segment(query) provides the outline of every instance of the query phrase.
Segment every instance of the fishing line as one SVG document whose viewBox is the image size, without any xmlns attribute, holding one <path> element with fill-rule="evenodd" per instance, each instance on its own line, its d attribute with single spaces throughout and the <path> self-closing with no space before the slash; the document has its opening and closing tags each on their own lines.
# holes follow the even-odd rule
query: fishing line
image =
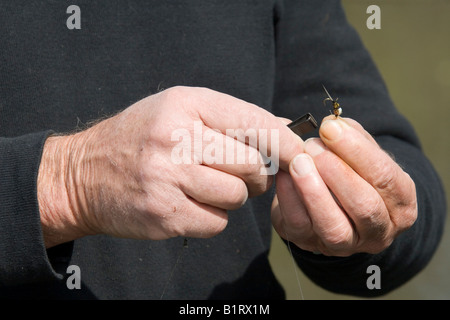
<svg viewBox="0 0 450 320">
<path fill-rule="evenodd" d="M 161 295 L 160 298 L 160 300 L 162 300 L 164 295 L 166 292 L 168 285 L 170 284 L 177 266 L 179 263 L 183 254 L 186 250 L 188 247 L 187 241 L 188 242 L 187 238 L 184 238 L 183 246 L 179 253 L 178 253 L 176 261 L 171 271 L 168 279 L 165 285 Z"/>
<path fill-rule="evenodd" d="M 284 231 L 285 235 L 285 238 L 287 242 L 287 245 L 294 271 L 296 277 L 297 283 L 299 290 L 301 300 L 305 300 L 304 297 L 303 292 L 300 281 L 300 277 L 299 277 L 297 269 L 297 265 L 294 258 L 291 247 L 288 235 L 286 229 L 285 225 L 283 224 Z"/>
</svg>

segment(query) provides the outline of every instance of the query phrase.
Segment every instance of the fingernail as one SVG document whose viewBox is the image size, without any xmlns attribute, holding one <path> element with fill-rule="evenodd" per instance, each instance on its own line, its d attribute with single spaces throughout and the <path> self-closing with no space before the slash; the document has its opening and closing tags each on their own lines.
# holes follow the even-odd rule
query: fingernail
<svg viewBox="0 0 450 320">
<path fill-rule="evenodd" d="M 293 159 L 292 163 L 292 167 L 295 174 L 301 177 L 308 175 L 313 172 L 314 168 L 314 165 L 312 160 L 309 155 L 305 154 L 299 154 Z"/>
<path fill-rule="evenodd" d="M 337 140 L 340 136 L 342 132 L 342 128 L 339 122 L 338 121 L 340 120 L 326 120 L 321 126 L 321 133 L 326 139 L 331 140 Z"/>
<path fill-rule="evenodd" d="M 316 138 L 311 138 L 307 140 L 306 139 L 304 148 L 305 152 L 314 157 L 322 153 L 325 149 L 325 147 L 323 143 L 320 139 Z"/>
</svg>

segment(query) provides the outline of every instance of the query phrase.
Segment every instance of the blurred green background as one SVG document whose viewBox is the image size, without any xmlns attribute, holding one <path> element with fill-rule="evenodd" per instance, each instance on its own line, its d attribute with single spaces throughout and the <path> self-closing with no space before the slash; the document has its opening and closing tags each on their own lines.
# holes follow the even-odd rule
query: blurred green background
<svg viewBox="0 0 450 320">
<path fill-rule="evenodd" d="M 450 194 L 450 144 L 448 140 L 450 136 L 450 127 L 447 123 L 450 117 L 450 0 L 342 0 L 348 19 L 358 32 L 367 48 L 371 53 L 386 83 L 392 98 L 398 108 L 413 124 L 422 142 L 424 151 L 439 173 L 445 185 L 448 199 Z M 414 278 L 397 290 L 380 299 L 450 299 L 450 219 L 447 220 L 445 233 L 439 249 L 428 266 Z M 286 289 L 287 299 L 301 299 L 299 287 L 296 278 L 296 273 L 287 249 L 274 231 L 273 247 L 270 256 L 271 262 L 278 279 Z M 317 287 L 297 268 L 304 299 L 358 299 L 351 296 L 334 294 Z M 365 22 L 369 16 L 366 12 L 367 6 L 377 4 L 381 10 L 381 29 L 368 30 Z"/>
</svg>

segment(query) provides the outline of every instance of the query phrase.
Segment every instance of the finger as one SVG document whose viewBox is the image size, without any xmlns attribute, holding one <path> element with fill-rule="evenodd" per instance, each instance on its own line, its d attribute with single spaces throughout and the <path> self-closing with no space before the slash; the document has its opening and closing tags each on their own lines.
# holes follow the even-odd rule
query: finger
<svg viewBox="0 0 450 320">
<path fill-rule="evenodd" d="M 190 165 L 184 172 L 183 177 L 180 177 L 180 189 L 187 195 L 194 199 L 198 202 L 222 209 L 231 210 L 237 209 L 244 205 L 248 197 L 248 192 L 247 187 L 243 180 L 237 177 L 209 167 L 201 165 Z"/>
<path fill-rule="evenodd" d="M 358 242 L 357 235 L 354 231 L 351 221 L 334 199 L 318 172 L 311 157 L 307 154 L 300 154 L 291 161 L 290 172 L 297 191 L 301 198 L 307 210 L 309 216 L 312 222 L 313 229 L 322 242 L 323 246 L 318 250 L 325 254 L 333 253 L 335 255 L 348 255 L 350 249 Z"/>
<path fill-rule="evenodd" d="M 367 139 L 357 130 L 350 126 L 344 121 L 338 119 L 325 121 L 321 126 L 320 133 L 323 142 L 335 153 L 355 170 L 359 175 L 373 186 L 381 196 L 390 212 L 392 221 L 401 228 L 408 227 L 415 218 L 414 210 L 416 209 L 415 188 L 414 182 L 386 152 Z M 407 209 L 408 214 L 396 215 Z"/>
<path fill-rule="evenodd" d="M 340 204 L 352 221 L 358 235 L 359 242 L 357 245 L 362 251 L 373 253 L 379 252 L 390 244 L 386 236 L 391 232 L 392 226 L 389 213 L 381 197 L 375 189 L 340 158 L 326 147 L 320 139 L 316 138 L 312 138 L 305 141 L 305 152 L 309 154 L 314 160 L 316 167 L 324 181 L 336 197 Z"/>
<path fill-rule="evenodd" d="M 269 112 L 257 106 L 223 93 L 219 93 L 215 91 L 203 88 L 197 88 L 195 89 L 202 98 L 205 105 L 212 106 L 207 109 L 201 107 L 197 104 L 193 106 L 197 112 L 199 117 L 208 127 L 219 130 L 224 134 L 232 136 L 235 135 L 235 130 L 242 130 L 244 133 L 249 132 L 255 132 L 257 137 L 257 146 L 252 146 L 257 148 L 264 156 L 270 157 L 272 162 L 279 164 L 280 168 L 286 171 L 288 170 L 289 164 L 293 157 L 302 151 L 303 140 L 295 134 L 287 127 L 285 123 Z"/>
<path fill-rule="evenodd" d="M 350 126 L 361 133 L 365 138 L 377 145 L 378 145 L 376 141 L 371 134 L 366 131 L 362 126 L 361 124 L 360 124 L 356 121 L 350 118 L 344 117 L 340 117 L 338 118 L 344 121 Z M 332 115 L 325 117 L 322 122 L 322 123 L 328 120 L 334 120 L 337 118 L 333 115 Z"/>
<path fill-rule="evenodd" d="M 320 134 L 323 142 L 334 152 L 347 163 L 367 181 L 382 195 L 383 199 L 404 202 L 408 202 L 412 199 L 408 197 L 403 199 L 404 195 L 409 194 L 405 188 L 410 188 L 410 178 L 390 156 L 383 150 L 367 139 L 365 139 L 361 133 L 340 119 L 324 121 L 320 130 Z"/>
<path fill-rule="evenodd" d="M 284 172 L 279 172 L 276 177 L 276 196 L 277 206 L 272 211 L 272 222 L 276 231 L 278 232 L 281 237 L 289 241 L 294 242 L 303 249 L 308 250 L 312 250 L 311 247 L 307 246 L 315 237 L 312 227 L 311 221 L 307 213 L 307 211 L 299 195 L 297 194 L 295 186 L 290 175 Z"/>
<path fill-rule="evenodd" d="M 286 125 L 290 124 L 290 123 L 293 121 L 287 118 L 281 117 L 276 117 L 279 119 Z"/>
<path fill-rule="evenodd" d="M 259 151 L 250 145 L 211 129 L 205 127 L 204 136 L 204 142 L 202 159 L 201 163 L 215 169 L 223 171 L 241 178 L 247 185 L 249 192 L 249 197 L 260 195 L 269 189 L 273 181 L 273 175 L 271 165 L 268 164 L 268 159 L 263 156 Z M 249 136 L 249 140 L 255 140 L 256 136 Z"/>
<path fill-rule="evenodd" d="M 183 210 L 185 214 L 181 216 L 176 225 L 177 235 L 182 236 L 196 238 L 209 238 L 218 234 L 224 230 L 228 222 L 228 215 L 226 210 L 213 206 L 199 202 L 191 198 L 187 198 L 181 210 Z"/>
<path fill-rule="evenodd" d="M 228 223 L 228 215 L 226 210 L 215 206 L 199 202 L 185 193 L 178 187 L 169 184 L 163 185 L 152 193 L 152 198 L 157 198 L 165 202 L 158 215 L 151 214 L 141 215 L 130 215 L 127 219 L 134 222 L 134 224 L 128 223 L 120 224 L 120 228 L 132 228 L 127 232 L 133 232 L 137 238 L 148 239 L 150 234 L 152 240 L 157 240 L 166 239 L 178 236 L 201 238 L 211 237 L 223 231 Z M 143 210 L 153 210 L 154 199 L 151 204 L 144 206 Z M 166 198 L 167 193 L 171 194 L 171 200 Z"/>
</svg>

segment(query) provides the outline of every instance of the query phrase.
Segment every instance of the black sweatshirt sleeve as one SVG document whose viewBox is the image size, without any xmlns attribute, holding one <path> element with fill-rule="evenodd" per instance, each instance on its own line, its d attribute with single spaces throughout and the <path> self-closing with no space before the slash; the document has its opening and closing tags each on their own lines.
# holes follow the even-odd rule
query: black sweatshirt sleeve
<svg viewBox="0 0 450 320">
<path fill-rule="evenodd" d="M 394 107 L 384 83 L 369 54 L 363 46 L 357 34 L 347 22 L 344 12 L 338 1 L 309 1 L 287 0 L 279 2 L 276 19 L 277 63 L 277 74 L 274 105 L 276 115 L 294 119 L 299 116 L 299 109 L 305 108 L 319 119 L 330 113 L 322 104 L 324 96 L 322 84 L 326 86 L 333 96 L 339 97 L 345 116 L 357 120 L 373 135 L 383 149 L 389 152 L 412 178 L 416 185 L 419 211 L 417 220 L 413 227 L 399 236 L 390 247 L 379 254 L 374 255 L 362 253 L 343 258 L 318 255 L 295 248 L 293 254 L 299 266 L 310 279 L 323 288 L 339 293 L 362 296 L 372 296 L 384 294 L 402 285 L 426 266 L 437 248 L 442 235 L 446 211 L 445 197 L 442 184 L 434 169 L 421 150 L 419 141 L 412 127 L 407 121 Z M 367 268 L 371 265 L 378 265 L 381 273 L 381 290 L 368 290 L 366 283 L 368 277 Z"/>
<path fill-rule="evenodd" d="M 62 277 L 57 273 L 53 269 L 43 242 L 37 196 L 37 176 L 44 142 L 50 132 L 42 132 L 13 138 L 0 138 L 0 286 L 7 286 L 61 279 Z"/>
</svg>

